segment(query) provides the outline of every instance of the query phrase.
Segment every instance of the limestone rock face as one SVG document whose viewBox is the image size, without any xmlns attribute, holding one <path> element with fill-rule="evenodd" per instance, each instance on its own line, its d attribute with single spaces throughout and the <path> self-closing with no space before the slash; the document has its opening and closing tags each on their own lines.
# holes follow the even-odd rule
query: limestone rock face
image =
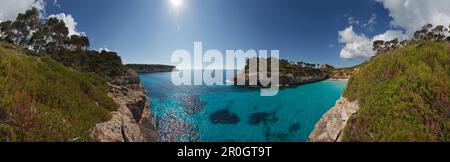
<svg viewBox="0 0 450 162">
<path fill-rule="evenodd" d="M 347 68 L 337 69 L 333 70 L 330 74 L 330 78 L 336 80 L 346 80 L 350 79 L 351 75 L 359 71 L 359 69 L 358 67 L 354 67 L 352 68 Z"/>
<path fill-rule="evenodd" d="M 289 86 L 303 84 L 313 82 L 320 81 L 324 80 L 328 78 L 328 75 L 325 73 L 320 73 L 322 74 L 318 74 L 306 76 L 295 76 L 292 74 L 286 74 L 280 75 L 280 84 L 283 85 Z"/>
<path fill-rule="evenodd" d="M 302 76 L 296 76 L 292 74 L 279 74 L 279 86 L 282 87 L 294 87 L 298 85 L 315 82 L 320 81 L 322 81 L 328 79 L 328 74 L 326 73 L 321 73 L 317 74 L 314 74 Z M 250 82 L 250 78 L 257 76 L 259 75 L 254 73 L 248 74 L 246 72 L 245 77 L 245 81 L 246 85 L 243 87 L 264 87 L 260 85 L 256 86 L 252 85 L 248 85 Z M 238 77 L 234 77 L 233 76 L 232 80 L 236 85 L 238 82 Z M 243 75 L 242 73 L 239 75 Z"/>
<path fill-rule="evenodd" d="M 155 65 L 137 64 L 128 64 L 130 65 L 125 65 L 129 68 L 134 70 L 139 73 L 147 73 L 164 72 L 169 72 L 176 71 L 176 67 L 175 66 L 165 65 Z"/>
<path fill-rule="evenodd" d="M 347 124 L 347 123 L 351 116 L 355 114 L 359 110 L 358 101 L 351 102 L 343 97 L 337 101 L 335 106 L 326 113 L 325 113 L 321 119 L 316 125 L 314 130 L 309 137 L 307 142 L 340 142 L 342 137 L 342 133 Z"/>
<path fill-rule="evenodd" d="M 145 94 L 145 90 L 141 84 L 137 73 L 132 70 L 128 70 L 125 76 L 118 77 L 109 83 L 110 89 L 110 93 L 108 94 L 118 105 L 118 109 L 112 113 L 112 119 L 106 122 L 97 124 L 91 133 L 94 138 L 101 142 L 156 142 L 156 133 L 155 122 L 152 115 L 149 110 L 150 108 L 150 102 Z"/>
</svg>

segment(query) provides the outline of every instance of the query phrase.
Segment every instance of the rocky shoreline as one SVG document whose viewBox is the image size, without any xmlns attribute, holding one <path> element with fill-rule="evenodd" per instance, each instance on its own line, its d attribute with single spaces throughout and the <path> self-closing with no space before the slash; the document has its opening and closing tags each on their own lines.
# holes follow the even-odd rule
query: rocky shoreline
<svg viewBox="0 0 450 162">
<path fill-rule="evenodd" d="M 283 74 L 279 76 L 279 82 L 278 87 L 283 88 L 290 88 L 305 84 L 306 84 L 323 81 L 329 79 L 329 76 L 325 73 L 322 74 L 306 76 L 295 76 L 291 74 Z M 238 77 L 233 77 L 229 83 L 233 84 L 240 87 L 251 88 L 270 88 L 268 87 L 264 87 L 259 84 L 256 86 L 252 85 L 252 86 L 247 84 L 249 84 L 249 78 L 248 74 L 245 78 L 246 79 L 245 81 L 246 85 L 238 85 L 237 78 Z"/>
<path fill-rule="evenodd" d="M 311 83 L 323 81 L 329 79 L 328 75 L 324 73 L 322 74 L 307 76 L 303 76 L 285 75 L 281 75 L 280 78 L 280 83 L 281 87 L 294 87 L 299 85 Z"/>
<path fill-rule="evenodd" d="M 96 124 L 91 133 L 93 138 L 101 142 L 156 142 L 157 140 L 155 121 L 150 111 L 150 102 L 145 93 L 145 90 L 139 79 L 137 72 L 133 70 L 127 70 L 126 75 L 114 79 L 108 84 L 110 87 L 110 91 L 108 94 L 118 105 L 118 109 L 112 113 L 112 119 L 106 122 Z"/>
<path fill-rule="evenodd" d="M 335 106 L 325 113 L 318 123 L 316 125 L 314 131 L 310 135 L 307 142 L 342 142 L 343 132 L 345 128 L 350 117 L 355 114 L 359 110 L 358 101 L 350 102 L 347 98 L 342 97 L 337 101 Z"/>
<path fill-rule="evenodd" d="M 129 64 L 125 66 L 137 72 L 138 73 L 149 73 L 166 72 L 170 72 L 175 71 L 177 70 L 175 66 L 165 65 L 157 65 L 139 64 Z"/>
<path fill-rule="evenodd" d="M 331 71 L 329 75 L 331 79 L 336 80 L 346 80 L 350 79 L 351 75 L 359 71 L 359 68 L 357 67 L 349 67 L 351 68 L 346 68 L 336 69 L 332 71 Z"/>
</svg>

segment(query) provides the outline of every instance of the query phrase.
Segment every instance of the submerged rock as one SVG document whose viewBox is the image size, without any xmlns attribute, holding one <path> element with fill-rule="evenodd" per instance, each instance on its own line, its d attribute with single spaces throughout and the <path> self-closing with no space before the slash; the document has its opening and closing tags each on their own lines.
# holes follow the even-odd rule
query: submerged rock
<svg viewBox="0 0 450 162">
<path fill-rule="evenodd" d="M 289 135 L 288 133 L 278 132 L 272 132 L 270 127 L 266 127 L 266 129 L 264 135 L 266 139 L 266 141 L 287 141 L 288 137 L 289 139 Z"/>
<path fill-rule="evenodd" d="M 222 110 L 220 110 L 210 115 L 210 121 L 214 124 L 236 124 L 240 122 L 240 119 L 238 115 L 229 111 L 230 110 L 224 109 Z"/>
<path fill-rule="evenodd" d="M 275 114 L 276 113 L 259 112 L 261 113 L 255 113 L 251 114 L 251 115 L 249 119 L 248 124 L 253 125 L 258 125 L 262 123 L 272 122 L 273 123 L 278 121 L 278 119 Z"/>
<path fill-rule="evenodd" d="M 292 125 L 289 127 L 289 131 L 290 135 L 292 133 L 294 133 L 301 129 L 301 124 L 300 123 L 296 123 Z"/>
</svg>

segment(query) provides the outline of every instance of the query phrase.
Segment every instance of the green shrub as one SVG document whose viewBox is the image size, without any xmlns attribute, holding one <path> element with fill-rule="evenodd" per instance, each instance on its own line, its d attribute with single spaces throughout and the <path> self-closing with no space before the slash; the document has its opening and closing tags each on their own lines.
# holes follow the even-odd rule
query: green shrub
<svg viewBox="0 0 450 162">
<path fill-rule="evenodd" d="M 375 57 L 370 61 L 361 66 L 360 70 L 352 76 L 344 93 L 344 96 L 351 100 L 359 100 L 360 111 L 350 119 L 344 133 L 344 141 L 450 141 L 450 50 L 448 42 L 435 42 L 429 41 L 419 45 L 412 45 L 396 50 L 381 54 Z"/>
<path fill-rule="evenodd" d="M 77 138 L 83 141 L 91 141 L 90 130 L 95 124 L 109 120 L 111 116 L 109 112 L 115 110 L 117 106 L 111 98 L 107 96 L 108 90 L 106 78 L 94 73 L 79 72 L 68 68 L 47 56 L 26 56 L 21 54 L 13 48 L 7 49 L 0 42 L 0 141 L 68 141 Z"/>
<path fill-rule="evenodd" d="M 84 72 L 93 72 L 106 77 L 113 78 L 113 77 L 123 75 L 126 69 L 117 53 L 113 52 L 101 51 L 102 52 L 94 51 L 80 51 L 60 50 L 55 51 L 49 51 L 49 56 L 53 59 L 59 62 L 68 67 L 70 67 L 76 70 Z"/>
</svg>

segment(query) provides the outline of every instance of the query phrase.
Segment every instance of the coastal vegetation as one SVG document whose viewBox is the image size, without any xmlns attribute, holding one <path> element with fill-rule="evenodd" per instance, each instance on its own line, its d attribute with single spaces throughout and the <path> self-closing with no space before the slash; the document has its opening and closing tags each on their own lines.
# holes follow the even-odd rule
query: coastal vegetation
<svg viewBox="0 0 450 162">
<path fill-rule="evenodd" d="M 97 123 L 109 120 L 111 117 L 109 112 L 116 109 L 116 105 L 112 99 L 106 95 L 108 91 L 105 78 L 93 73 L 86 73 L 70 69 L 55 61 L 48 56 L 28 56 L 23 53 L 23 49 L 7 43 L 0 43 L 0 141 L 88 141 L 92 140 L 88 131 Z"/>
<path fill-rule="evenodd" d="M 358 100 L 360 109 L 349 121 L 344 131 L 343 141 L 450 141 L 450 46 L 447 35 L 448 29 L 443 26 L 432 27 L 432 25 L 427 25 L 415 33 L 413 40 L 401 41 L 397 39 L 388 42 L 380 41 L 374 42 L 374 50 L 379 51 L 376 56 L 361 65 L 359 71 L 353 74 L 343 95 L 351 101 Z"/>
<path fill-rule="evenodd" d="M 302 84 L 313 82 L 320 81 L 331 78 L 332 79 L 347 79 L 354 71 L 357 67 L 345 68 L 336 68 L 330 65 L 326 64 L 320 64 L 310 63 L 299 61 L 296 62 L 283 59 L 278 59 L 279 64 L 279 68 L 280 86 L 285 87 L 291 87 L 296 86 Z M 259 74 L 250 74 L 256 70 L 257 72 L 259 67 L 253 67 L 249 65 L 252 59 L 259 65 L 260 61 L 266 61 L 269 66 L 271 63 L 271 58 L 264 59 L 258 58 L 252 58 L 247 60 L 244 70 L 246 78 L 246 84 L 249 84 L 249 75 L 256 75 L 259 79 Z M 272 67 L 268 66 L 268 76 L 272 75 L 271 74 L 271 68 Z M 237 79 L 235 76 L 234 80 L 236 84 Z"/>
<path fill-rule="evenodd" d="M 349 79 L 351 75 L 359 70 L 359 64 L 358 66 L 350 67 L 339 68 L 328 70 L 329 77 L 332 79 L 339 80 L 345 80 Z"/>
<path fill-rule="evenodd" d="M 7 21 L 0 23 L 0 141 L 93 141 L 90 132 L 95 124 L 107 121 L 112 118 L 110 112 L 116 110 L 117 106 L 113 99 L 107 95 L 109 91 L 107 83 L 115 77 L 123 74 L 125 70 L 120 57 L 114 52 L 89 50 L 89 37 L 82 35 L 68 35 L 68 29 L 63 21 L 53 17 L 41 19 L 38 10 L 34 8 L 19 14 L 15 21 Z"/>
<path fill-rule="evenodd" d="M 79 35 L 69 35 L 69 31 L 65 24 L 65 22 L 54 17 L 50 17 L 45 19 L 40 18 L 39 12 L 36 8 L 32 8 L 24 13 L 20 13 L 15 21 L 5 21 L 0 23 L 0 39 L 5 42 L 15 45 L 24 49 L 29 49 L 24 51 L 28 54 L 40 56 L 48 56 L 61 63 L 76 70 L 86 72 L 93 72 L 108 77 L 118 76 L 124 74 L 125 68 L 122 64 L 121 58 L 114 52 L 102 50 L 103 51 L 88 50 L 90 45 L 89 38 L 83 34 Z"/>
</svg>

